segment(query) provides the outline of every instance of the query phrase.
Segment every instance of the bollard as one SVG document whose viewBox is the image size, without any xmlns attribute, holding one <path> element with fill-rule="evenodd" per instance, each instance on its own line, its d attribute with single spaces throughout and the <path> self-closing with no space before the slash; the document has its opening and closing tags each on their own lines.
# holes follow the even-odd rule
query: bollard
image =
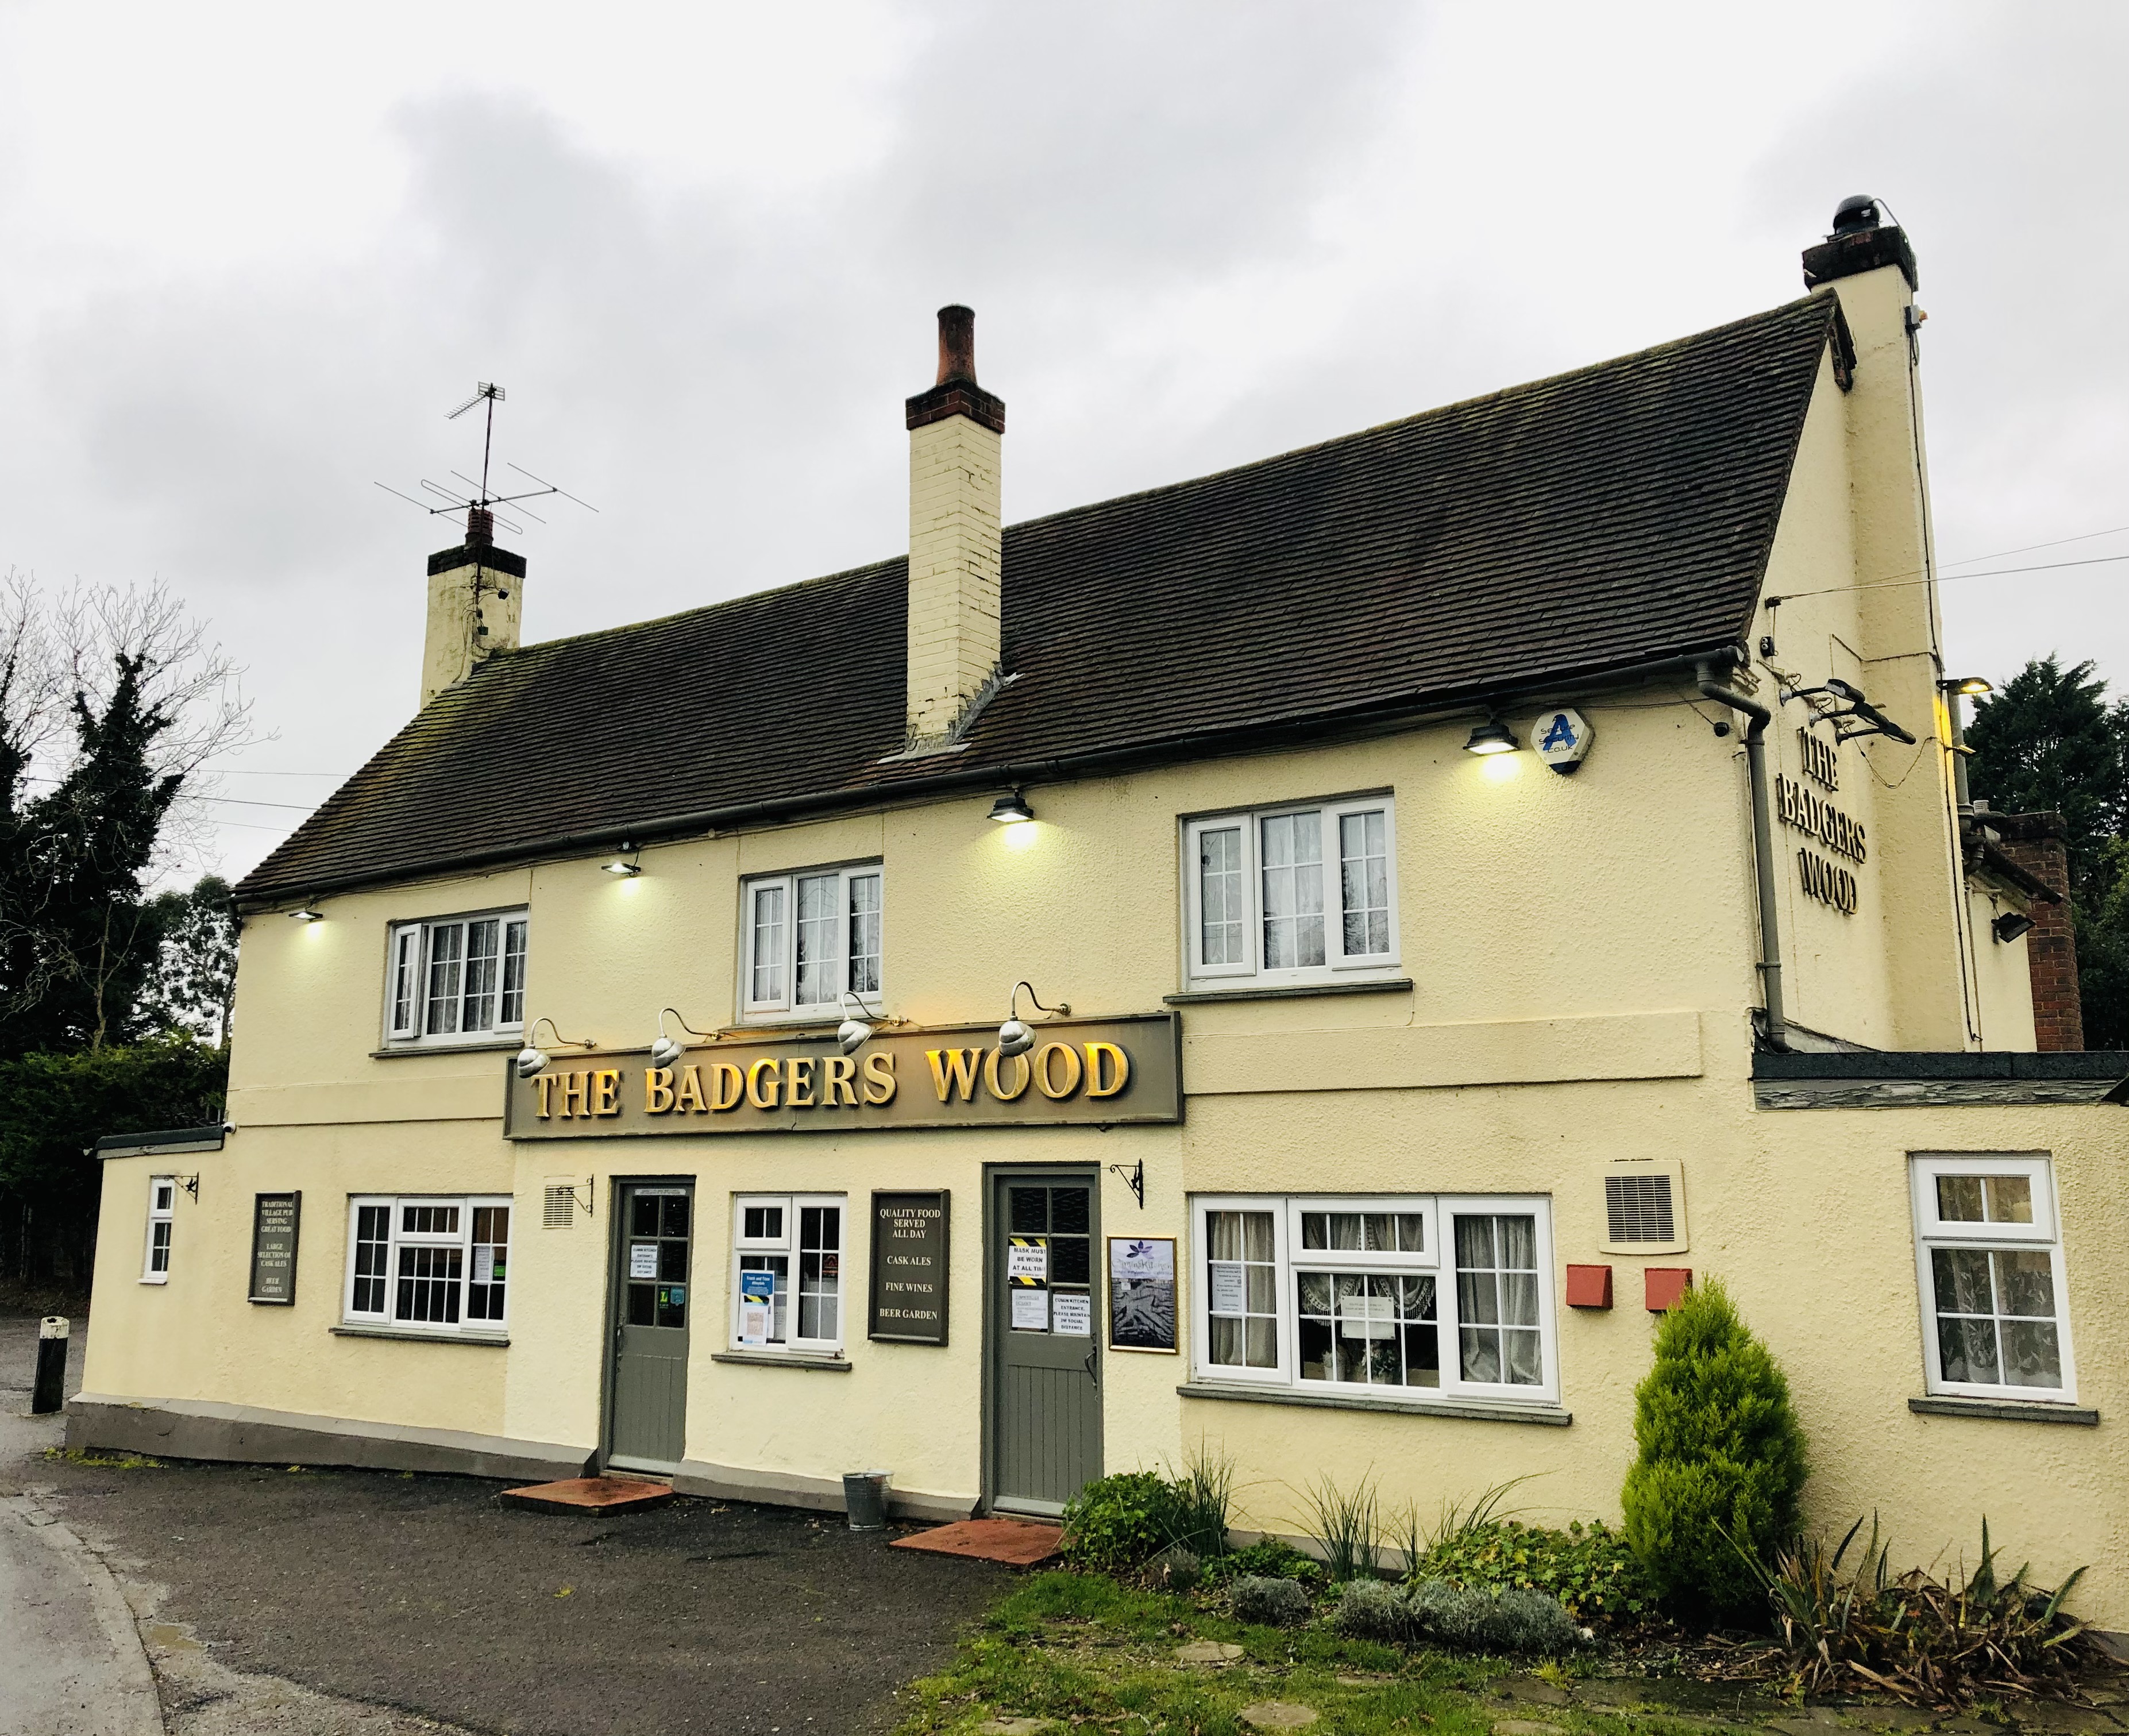
<svg viewBox="0 0 2129 1736">
<path fill-rule="evenodd" d="M 31 1406 L 32 1415 L 46 1415 L 60 1411 L 63 1408 L 64 1377 L 71 1322 L 67 1317 L 54 1315 L 41 1319 Z"/>
</svg>

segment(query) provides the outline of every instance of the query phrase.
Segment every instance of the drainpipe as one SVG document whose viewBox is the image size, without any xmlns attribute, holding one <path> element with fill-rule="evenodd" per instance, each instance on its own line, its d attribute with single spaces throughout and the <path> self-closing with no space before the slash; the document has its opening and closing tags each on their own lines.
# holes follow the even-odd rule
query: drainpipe
<svg viewBox="0 0 2129 1736">
<path fill-rule="evenodd" d="M 1744 734 L 1751 801 L 1760 956 L 1758 967 L 1762 985 L 1764 1034 L 1770 1048 L 1781 1052 L 1788 1049 L 1782 982 L 1782 968 L 1776 907 L 1773 837 L 1764 734 L 1773 716 L 1769 709 L 1717 679 L 1721 664 L 1705 659 L 1695 666 L 1700 695 L 1736 712 L 1748 720 Z"/>
</svg>

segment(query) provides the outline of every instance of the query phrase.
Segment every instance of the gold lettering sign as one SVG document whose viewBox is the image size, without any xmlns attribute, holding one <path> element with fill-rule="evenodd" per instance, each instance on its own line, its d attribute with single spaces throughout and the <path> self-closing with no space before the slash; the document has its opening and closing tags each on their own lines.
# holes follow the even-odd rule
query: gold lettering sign
<svg viewBox="0 0 2129 1736">
<path fill-rule="evenodd" d="M 1860 864 L 1867 859 L 1867 839 L 1865 827 L 1798 782 L 1778 773 L 1775 781 L 1776 806 L 1783 822 L 1815 838 L 1827 848 Z"/>
<path fill-rule="evenodd" d="M 1033 1050 L 1010 1058 L 998 1054 L 995 1025 L 877 1032 L 855 1056 L 844 1056 L 825 1033 L 762 1034 L 756 1041 L 726 1040 L 692 1050 L 670 1068 L 652 1068 L 641 1053 L 567 1058 L 529 1081 L 507 1074 L 506 1136 L 517 1139 L 790 1131 L 845 1132 L 893 1128 L 999 1127 L 1172 1122 L 1182 1119 L 1179 1029 L 1174 1014 L 1164 1013 L 1118 1019 L 1043 1020 Z"/>
</svg>

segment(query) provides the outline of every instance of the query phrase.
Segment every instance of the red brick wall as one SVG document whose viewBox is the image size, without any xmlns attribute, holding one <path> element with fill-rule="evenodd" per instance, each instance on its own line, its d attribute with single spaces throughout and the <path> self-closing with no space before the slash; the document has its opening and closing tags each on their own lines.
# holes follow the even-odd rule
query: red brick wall
<svg viewBox="0 0 2129 1736">
<path fill-rule="evenodd" d="M 1992 823 L 2001 829 L 2002 849 L 2017 865 L 2065 897 L 2062 903 L 2033 902 L 2030 913 L 2035 925 L 2026 937 L 2038 1050 L 2042 1051 L 2079 1051 L 2084 1049 L 2077 966 L 2062 823 L 2052 815 L 1992 816 Z"/>
</svg>

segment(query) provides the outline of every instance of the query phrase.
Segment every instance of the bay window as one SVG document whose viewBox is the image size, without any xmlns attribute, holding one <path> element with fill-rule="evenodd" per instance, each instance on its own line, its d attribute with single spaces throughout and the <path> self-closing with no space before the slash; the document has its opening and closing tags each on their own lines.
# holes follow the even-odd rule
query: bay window
<svg viewBox="0 0 2129 1736">
<path fill-rule="evenodd" d="M 356 1196 L 350 1201 L 349 1247 L 343 1311 L 345 1323 L 450 1334 L 502 1332 L 507 1322 L 511 1201 L 508 1197 Z"/>
<path fill-rule="evenodd" d="M 746 1015 L 836 1017 L 845 991 L 870 1001 L 881 993 L 883 951 L 883 872 L 877 863 L 750 878 L 742 884 L 741 1003 Z"/>
<path fill-rule="evenodd" d="M 2074 1372 L 2068 1325 L 2059 1223 L 2050 1161 L 2043 1156 L 1931 1155 L 1912 1158 L 1918 1268 L 1930 1393 L 2069 1403 L 2075 1400 Z"/>
<path fill-rule="evenodd" d="M 446 1046 L 493 1040 L 521 1031 L 524 1022 L 528 918 L 522 909 L 399 924 L 391 930 L 386 990 L 387 1038 L 389 1046 Z"/>
<path fill-rule="evenodd" d="M 1194 1201 L 1199 1280 L 1195 1367 L 1200 1380 L 1396 1399 L 1465 1398 L 1556 1403 L 1559 1391 L 1552 1306 L 1549 1201 L 1535 1197 L 1204 1197 Z"/>
<path fill-rule="evenodd" d="M 1337 980 L 1347 973 L 1390 973 L 1398 962 L 1393 818 L 1390 797 L 1378 796 L 1193 820 L 1184 828 L 1186 965 L 1188 977 L 1207 986 L 1255 982 L 1273 986 Z"/>
</svg>

